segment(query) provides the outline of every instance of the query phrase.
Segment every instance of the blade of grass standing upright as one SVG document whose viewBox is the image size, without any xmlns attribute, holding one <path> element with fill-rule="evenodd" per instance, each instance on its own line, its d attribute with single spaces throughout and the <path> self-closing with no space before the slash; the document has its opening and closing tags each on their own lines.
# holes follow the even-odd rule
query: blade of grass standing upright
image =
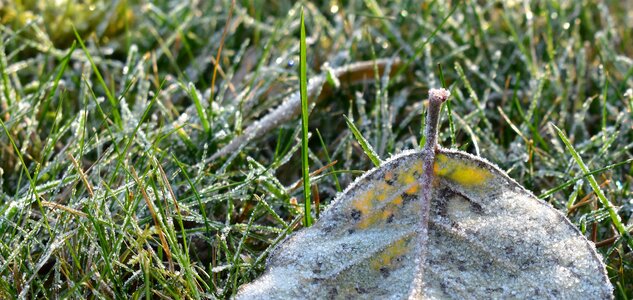
<svg viewBox="0 0 633 300">
<path fill-rule="evenodd" d="M 207 113 L 200 100 L 200 97 L 193 82 L 189 82 L 186 90 L 184 91 L 188 92 L 191 98 L 194 102 L 195 107 L 201 122 L 201 124 L 204 130 L 205 134 L 210 135 L 210 124 L 207 117 Z M 209 109 L 211 106 L 209 104 Z"/>
<path fill-rule="evenodd" d="M 317 137 L 318 137 L 323 149 L 325 156 L 329 165 L 333 163 L 330 156 L 329 155 L 327 148 L 321 135 L 318 129 L 316 129 Z M 342 192 L 342 190 L 336 174 L 335 166 L 334 168 L 333 164 L 331 168 L 332 172 L 332 176 L 333 176 L 337 192 Z"/>
<path fill-rule="evenodd" d="M 106 97 L 109 101 L 112 107 L 111 110 L 114 122 L 120 130 L 123 128 L 122 122 L 118 108 L 119 106 L 117 101 L 113 95 L 110 89 L 103 78 L 103 77 L 84 43 L 83 39 L 81 37 L 73 25 L 72 28 L 76 38 L 84 52 L 90 64 L 97 79 L 104 91 L 106 95 Z"/>
<path fill-rule="evenodd" d="M 302 146 L 301 150 L 302 156 L 302 167 L 304 191 L 304 226 L 307 227 L 311 226 L 312 221 L 311 219 L 310 186 L 308 152 L 309 154 L 308 143 L 308 106 L 307 83 L 307 70 L 306 47 L 306 37 L 303 8 L 302 7 L 300 18 L 300 24 L 301 28 L 300 33 L 300 87 L 301 105 L 302 127 Z"/>
<path fill-rule="evenodd" d="M 2 74 L 0 77 L 2 79 L 3 95 L 4 95 L 7 107 L 11 107 L 12 105 L 11 93 L 10 92 L 11 90 L 9 85 L 10 85 L 9 73 L 7 71 L 6 73 L 7 63 L 4 44 L 0 47 L 0 73 Z"/>
<path fill-rule="evenodd" d="M 456 143 L 455 132 L 455 128 L 452 115 L 452 107 L 451 103 L 452 103 L 451 99 L 449 99 L 445 102 L 445 106 L 447 110 L 448 119 L 449 123 L 449 129 L 451 141 L 451 145 L 450 143 L 451 148 L 454 148 Z M 446 85 L 445 81 L 441 64 L 438 64 L 438 68 L 440 80 L 442 87 L 446 89 Z"/>
</svg>

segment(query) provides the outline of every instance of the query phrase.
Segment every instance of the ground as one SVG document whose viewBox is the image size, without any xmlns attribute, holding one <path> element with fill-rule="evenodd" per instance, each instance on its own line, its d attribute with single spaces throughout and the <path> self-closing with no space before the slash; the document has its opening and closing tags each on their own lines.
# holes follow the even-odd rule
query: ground
<svg viewBox="0 0 633 300">
<path fill-rule="evenodd" d="M 633 2 L 612 0 L 548 1 L 408 1 L 404 0 L 300 1 L 229 0 L 195 1 L 98 0 L 62 1 L 16 1 L 0 5 L 0 276 L 0 298 L 172 298 L 227 298 L 260 274 L 272 246 L 303 225 L 305 198 L 301 164 L 308 164 L 310 172 L 312 215 L 316 220 L 339 191 L 377 163 L 401 151 L 418 148 L 424 139 L 422 122 L 429 88 L 447 87 L 452 94 L 441 114 L 439 143 L 487 158 L 540 198 L 565 214 L 595 244 L 605 264 L 617 298 L 633 297 L 630 228 L 633 222 Z M 255 123 L 284 102 L 297 100 L 300 83 L 300 11 L 305 12 L 307 79 L 313 81 L 309 99 L 316 102 L 308 117 L 309 155 L 302 157 L 301 109 L 282 111 L 268 123 Z M 222 148 L 254 131 L 253 123 L 264 127 L 222 155 Z M 336 69 L 360 61 L 368 62 L 359 69 Z"/>
</svg>

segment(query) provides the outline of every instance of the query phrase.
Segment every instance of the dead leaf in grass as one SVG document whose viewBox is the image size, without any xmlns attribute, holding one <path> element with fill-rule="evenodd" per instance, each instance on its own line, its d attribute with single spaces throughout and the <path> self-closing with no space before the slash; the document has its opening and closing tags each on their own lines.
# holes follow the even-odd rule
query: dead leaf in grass
<svg viewBox="0 0 633 300">
<path fill-rule="evenodd" d="M 359 178 L 338 197 L 315 225 L 295 233 L 279 244 L 268 259 L 265 273 L 255 281 L 242 287 L 237 295 L 237 299 L 362 298 L 429 298 L 489 299 L 494 298 L 612 299 L 612 289 L 603 264 L 594 247 L 563 214 L 538 199 L 491 163 L 464 152 L 435 147 L 436 127 L 441 101 L 434 101 L 434 97 L 448 98 L 448 91 L 432 90 L 446 94 L 431 94 L 426 145 L 422 151 L 407 151 L 395 156 Z"/>
</svg>

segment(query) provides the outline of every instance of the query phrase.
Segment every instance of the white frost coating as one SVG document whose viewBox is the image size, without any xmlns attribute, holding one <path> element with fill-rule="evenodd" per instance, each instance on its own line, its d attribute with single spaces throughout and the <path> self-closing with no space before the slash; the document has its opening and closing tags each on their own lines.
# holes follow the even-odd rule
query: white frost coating
<svg viewBox="0 0 633 300">
<path fill-rule="evenodd" d="M 443 88 L 435 89 L 437 88 L 433 88 L 429 90 L 429 97 L 432 101 L 434 100 L 443 102 L 447 100 L 450 96 L 451 94 L 449 90 Z"/>
<path fill-rule="evenodd" d="M 429 223 L 428 246 L 423 274 L 415 274 L 416 232 L 415 227 L 419 220 L 420 200 L 413 196 L 405 197 L 410 186 L 398 180 L 406 174 L 419 175 L 408 171 L 421 159 L 421 152 L 407 151 L 395 156 L 359 178 L 339 196 L 314 226 L 295 233 L 279 244 L 268 259 L 266 272 L 257 280 L 240 288 L 237 299 L 356 298 L 404 299 L 407 295 L 409 286 L 416 276 L 423 276 L 424 288 L 421 297 L 431 299 L 459 298 L 478 299 L 503 298 L 596 299 L 612 299 L 612 290 L 603 265 L 593 246 L 562 214 L 536 198 L 493 165 L 483 160 L 462 152 L 442 149 L 437 152 L 459 167 L 472 167 L 487 173 L 490 177 L 480 185 L 466 186 L 457 182 L 449 175 L 439 175 L 433 185 L 433 200 Z M 362 214 L 355 210 L 359 202 L 371 190 L 378 194 L 387 189 L 392 189 L 386 199 L 373 201 L 372 210 Z M 405 199 L 390 218 L 361 227 L 362 221 L 393 208 L 389 203 L 399 198 Z M 392 175 L 394 179 L 385 187 L 386 178 Z"/>
</svg>

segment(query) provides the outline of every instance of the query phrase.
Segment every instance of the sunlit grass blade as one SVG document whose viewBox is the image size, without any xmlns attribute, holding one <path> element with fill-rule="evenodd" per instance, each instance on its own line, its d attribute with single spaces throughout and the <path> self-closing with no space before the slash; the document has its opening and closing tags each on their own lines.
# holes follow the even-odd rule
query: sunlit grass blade
<svg viewBox="0 0 633 300">
<path fill-rule="evenodd" d="M 579 180 L 598 174 L 602 173 L 602 172 L 616 168 L 620 166 L 626 165 L 633 162 L 633 158 L 624 161 L 609 165 L 599 169 L 594 170 L 583 175 L 569 180 L 562 184 L 556 187 L 551 189 L 544 192 L 537 197 L 540 199 L 544 199 L 557 192 L 573 184 Z"/>
<path fill-rule="evenodd" d="M 375 166 L 379 166 L 382 162 L 378 155 L 371 146 L 368 142 L 363 136 L 353 122 L 346 116 L 344 116 L 346 122 L 349 128 L 352 132 L 357 141 L 360 145 L 364 152 L 369 158 Z"/>
<path fill-rule="evenodd" d="M 605 143 L 608 137 L 607 134 L 607 104 L 609 81 L 605 78 L 604 86 L 602 91 L 601 100 L 601 107 L 602 105 L 601 114 L 601 127 L 603 135 L 602 138 Z"/>
<path fill-rule="evenodd" d="M 599 186 L 593 175 L 589 174 L 590 172 L 588 168 L 567 137 L 561 129 L 552 124 L 571 155 L 585 175 L 588 175 L 587 178 L 591 187 L 604 207 L 608 210 L 611 220 L 620 235 L 625 238 L 627 243 L 632 250 L 633 248 L 633 241 L 630 237 L 629 233 L 621 221 L 621 219 L 616 210 L 609 200 L 606 197 Z"/>
<path fill-rule="evenodd" d="M 302 7 L 300 18 L 301 33 L 300 34 L 300 84 L 301 106 L 302 128 L 302 146 L 301 150 L 302 156 L 303 189 L 304 199 L 304 226 L 307 227 L 311 226 L 312 222 L 311 213 L 311 192 L 309 164 L 309 150 L 308 146 L 309 136 L 309 124 L 308 120 L 309 114 L 309 108 L 307 86 L 307 75 L 306 40 L 306 35 L 304 19 L 304 12 Z"/>
<path fill-rule="evenodd" d="M 477 94 L 473 88 L 470 81 L 465 74 L 463 68 L 459 63 L 455 63 L 454 67 L 467 90 L 468 90 L 470 97 L 473 102 L 480 117 L 480 119 L 484 124 L 486 128 L 490 129 L 492 126 L 486 116 L 480 100 Z"/>
</svg>

